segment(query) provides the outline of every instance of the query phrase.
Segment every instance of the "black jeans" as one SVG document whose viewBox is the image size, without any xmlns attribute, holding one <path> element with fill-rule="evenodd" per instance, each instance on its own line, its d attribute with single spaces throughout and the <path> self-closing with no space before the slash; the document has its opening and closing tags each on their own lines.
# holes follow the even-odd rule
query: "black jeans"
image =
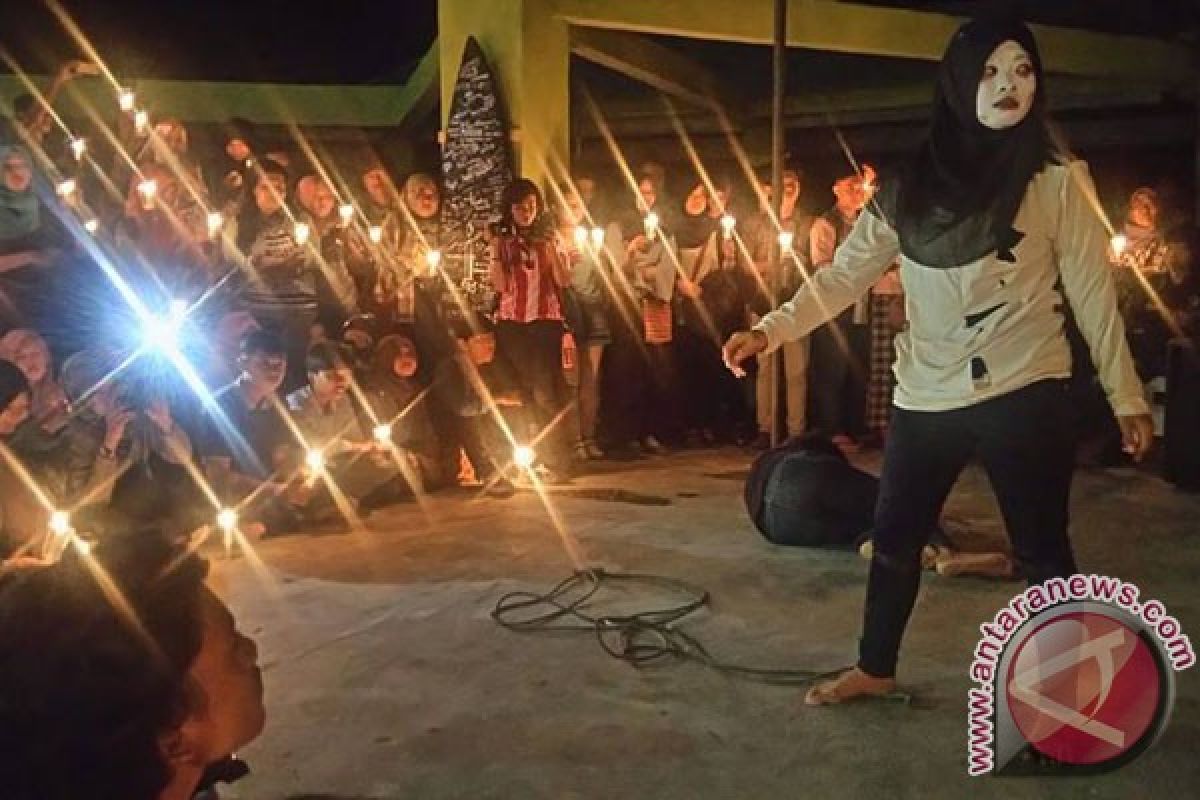
<svg viewBox="0 0 1200 800">
<path fill-rule="evenodd" d="M 568 424 L 563 411 L 567 404 L 566 382 L 562 367 L 561 345 L 564 328 L 562 321 L 538 320 L 527 324 L 501 320 L 496 327 L 498 355 L 507 361 L 512 376 L 522 396 L 528 419 L 535 427 L 541 439 L 538 451 L 546 465 L 555 469 L 569 468 Z M 524 440 L 524 430 L 516 430 L 517 440 Z"/>
<path fill-rule="evenodd" d="M 894 408 L 884 459 L 879 496 L 875 511 L 874 554 L 869 573 L 859 667 L 869 674 L 882 677 L 894 676 L 901 639 L 916 598 L 921 575 L 920 552 L 937 521 L 942 505 L 971 456 L 980 457 L 999 504 L 1016 561 L 1030 585 L 1075 573 L 1076 567 L 1067 533 L 1069 496 L 1074 456 L 1074 430 L 1066 380 L 1045 380 L 973 406 L 944 412 L 917 412 Z"/>
</svg>

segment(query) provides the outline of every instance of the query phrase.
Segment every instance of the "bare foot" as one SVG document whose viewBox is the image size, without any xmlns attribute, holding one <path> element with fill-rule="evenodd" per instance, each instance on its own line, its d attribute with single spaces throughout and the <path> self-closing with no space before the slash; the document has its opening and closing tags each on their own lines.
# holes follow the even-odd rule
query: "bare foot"
<svg viewBox="0 0 1200 800">
<path fill-rule="evenodd" d="M 811 688 L 805 696 L 805 705 L 815 706 L 840 704 L 845 701 L 861 697 L 879 697 L 892 693 L 896 688 L 895 678 L 881 678 L 870 675 L 855 667 L 844 672 L 834 679 L 822 682 Z"/>
</svg>

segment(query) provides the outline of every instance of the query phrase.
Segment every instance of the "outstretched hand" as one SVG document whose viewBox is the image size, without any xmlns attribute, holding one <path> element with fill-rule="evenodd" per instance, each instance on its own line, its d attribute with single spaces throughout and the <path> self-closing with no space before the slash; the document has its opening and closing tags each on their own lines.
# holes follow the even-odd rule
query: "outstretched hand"
<svg viewBox="0 0 1200 800">
<path fill-rule="evenodd" d="M 766 350 L 768 345 L 766 335 L 760 331 L 753 330 L 734 333 L 725 344 L 722 351 L 723 363 L 737 377 L 741 378 L 746 376 L 746 371 L 741 365 L 744 361 Z"/>
</svg>

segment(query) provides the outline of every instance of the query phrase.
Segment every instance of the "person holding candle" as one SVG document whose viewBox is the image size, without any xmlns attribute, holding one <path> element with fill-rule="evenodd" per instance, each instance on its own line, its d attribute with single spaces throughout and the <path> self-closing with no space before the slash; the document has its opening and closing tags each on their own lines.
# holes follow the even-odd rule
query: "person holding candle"
<svg viewBox="0 0 1200 800">
<path fill-rule="evenodd" d="M 736 379 L 720 367 L 717 355 L 725 338 L 744 324 L 744 290 L 739 276 L 738 237 L 745 237 L 732 216 L 726 216 L 731 192 L 729 180 L 718 177 L 714 181 L 715 194 L 711 194 L 703 182 L 697 183 L 685 197 L 676 232 L 680 267 L 675 279 L 673 308 L 675 353 L 678 361 L 682 395 L 687 399 L 681 406 L 688 440 L 694 444 L 713 445 L 721 434 L 735 439 L 740 433 L 747 412 L 742 390 Z M 721 224 L 723 218 L 735 222 L 726 236 L 727 223 Z"/>
<path fill-rule="evenodd" d="M 32 391 L 23 371 L 10 361 L 0 359 L 0 447 L 5 448 L 5 457 L 0 457 L 0 563 L 10 558 L 31 555 L 35 545 L 43 539 L 49 522 L 49 513 L 39 499 L 37 492 L 23 477 L 34 464 L 20 445 L 17 435 L 29 419 L 32 402 Z"/>
<path fill-rule="evenodd" d="M 239 269 L 239 280 L 235 287 L 236 300 L 251 313 L 262 327 L 277 330 L 288 345 L 289 371 L 284 384 L 285 389 L 297 388 L 305 383 L 304 362 L 310 329 L 317 318 L 317 249 L 308 239 L 312 232 L 306 223 L 296 221 L 286 208 L 288 177 L 286 169 L 270 159 L 262 159 L 254 176 L 252 200 L 230 224 L 231 230 L 224 240 L 226 247 L 226 261 Z"/>
<path fill-rule="evenodd" d="M 311 225 L 313 241 L 319 255 L 317 275 L 318 318 L 328 334 L 338 332 L 346 320 L 358 313 L 360 305 L 360 289 L 374 284 L 374 267 L 367 244 L 355 226 L 341 217 L 333 188 L 319 175 L 306 175 L 297 186 L 297 197 L 301 205 L 309 214 L 304 219 Z"/>
<path fill-rule="evenodd" d="M 1107 256 L 1107 234 L 1089 199 L 1094 191 L 1086 166 L 1054 148 L 1045 119 L 1045 79 L 1034 36 L 1024 24 L 1002 17 L 970 21 L 956 31 L 941 62 L 929 134 L 898 180 L 882 185 L 878 203 L 859 216 L 831 261 L 787 303 L 726 343 L 724 357 L 730 367 L 803 335 L 857 301 L 898 257 L 907 297 L 908 325 L 897 339 L 896 389 L 875 514 L 874 543 L 857 667 L 808 691 L 806 703 L 827 704 L 892 692 L 901 639 L 918 594 L 922 545 L 946 498 L 969 459 L 979 456 L 997 496 L 1019 569 L 1031 585 L 1077 572 L 1068 532 L 1068 507 L 1075 446 L 1067 382 L 1072 370 L 1063 306 L 1069 302 L 1119 421 L 1127 451 L 1140 460 L 1153 440 L 1153 424 L 1124 336 Z"/>
<path fill-rule="evenodd" d="M 44 317 L 56 268 L 61 264 L 66 242 L 52 215 L 45 212 L 34 190 L 34 169 L 32 157 L 23 145 L 0 144 L 0 324 L 5 327 L 40 326 Z"/>
<path fill-rule="evenodd" d="M 396 452 L 416 466 L 412 476 L 422 490 L 429 491 L 442 483 L 438 454 L 438 445 L 430 417 L 427 399 L 428 380 L 415 344 L 410 338 L 395 333 L 382 338 L 374 349 L 370 371 L 367 375 L 364 389 L 376 427 L 386 426 L 387 430 L 384 440 L 396 448 Z"/>
<path fill-rule="evenodd" d="M 563 292 L 569 329 L 580 354 L 576 367 L 577 381 L 578 435 L 575 446 L 575 460 L 585 461 L 603 458 L 604 454 L 596 441 L 597 422 L 600 409 L 599 377 L 605 349 L 612 340 L 607 303 L 606 283 L 612 256 L 608 249 L 603 228 L 596 224 L 580 193 L 569 185 L 560 189 L 560 208 L 557 216 L 559 239 L 567 244 L 567 254 L 571 264 L 571 283 Z"/>
<path fill-rule="evenodd" d="M 567 402 L 566 386 L 562 366 L 562 338 L 565 329 L 562 296 L 571 279 L 567 245 L 553 228 L 540 191 L 532 181 L 520 178 L 507 187 L 502 198 L 502 221 L 492 236 L 489 273 L 493 290 L 499 295 L 496 330 L 500 356 L 507 363 L 525 402 L 531 432 L 518 431 L 518 439 L 524 434 L 540 437 L 539 451 L 548 470 L 547 482 L 569 481 L 570 461 L 565 413 Z"/>
</svg>

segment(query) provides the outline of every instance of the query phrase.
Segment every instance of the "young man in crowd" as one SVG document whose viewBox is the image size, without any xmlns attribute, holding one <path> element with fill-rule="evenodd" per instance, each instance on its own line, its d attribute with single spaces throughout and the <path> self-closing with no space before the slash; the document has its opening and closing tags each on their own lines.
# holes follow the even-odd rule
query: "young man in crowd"
<svg viewBox="0 0 1200 800">
<path fill-rule="evenodd" d="M 343 348 L 328 342 L 322 342 L 310 347 L 306 361 L 308 385 L 287 396 L 288 410 L 311 454 L 321 453 L 321 465 L 306 462 L 309 475 L 306 483 L 314 492 L 304 505 L 307 512 L 315 512 L 326 504 L 325 492 L 316 491 L 324 477 L 356 503 L 360 512 L 365 512 L 412 494 L 404 478 L 403 455 L 394 450 L 389 442 L 377 441 L 350 391 L 354 383 L 352 355 Z"/>
<path fill-rule="evenodd" d="M 236 380 L 216 395 L 216 409 L 210 418 L 209 433 L 204 448 L 203 460 L 206 476 L 227 505 L 233 506 L 247 496 L 256 495 L 255 501 L 243 513 L 242 531 L 250 535 L 274 535 L 294 531 L 303 524 L 299 508 L 307 498 L 299 483 L 287 479 L 286 470 L 289 462 L 294 464 L 300 448 L 288 426 L 282 404 L 277 395 L 287 370 L 286 344 L 273 331 L 255 330 L 244 336 L 238 361 L 240 372 Z"/>
<path fill-rule="evenodd" d="M 194 555 L 182 554 L 155 537 L 115 536 L 93 549 L 89 564 L 70 547 L 61 561 L 52 565 L 18 567 L 0 575 L 0 643 L 21 643 L 0 652 L 0 683 L 5 689 L 0 708 L 0 774 L 6 800 L 89 798 L 96 800 L 190 800 L 206 791 L 215 775 L 239 776 L 247 771 L 232 755 L 257 738 L 264 726 L 263 686 L 255 643 L 237 630 L 233 615 L 205 584 L 206 564 Z M 115 591 L 125 602 L 124 608 L 113 603 L 109 591 Z M 97 567 L 109 580 L 103 585 L 94 578 Z"/>
</svg>

